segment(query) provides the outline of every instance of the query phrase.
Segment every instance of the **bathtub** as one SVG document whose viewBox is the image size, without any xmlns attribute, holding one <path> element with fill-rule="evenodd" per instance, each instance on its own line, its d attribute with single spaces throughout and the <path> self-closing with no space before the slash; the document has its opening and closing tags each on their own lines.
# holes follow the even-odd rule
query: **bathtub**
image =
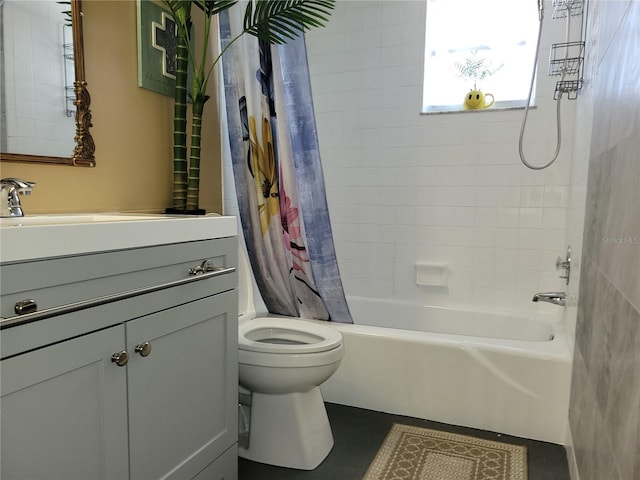
<svg viewBox="0 0 640 480">
<path fill-rule="evenodd" d="M 571 372 L 571 357 L 567 338 L 560 322 L 544 317 L 434 307 L 360 297 L 349 297 L 348 301 L 354 321 L 354 325 L 329 322 L 320 322 L 339 330 L 343 336 L 345 356 L 338 370 L 321 388 L 325 401 L 492 431 L 565 445 L 566 438 Z"/>
</svg>

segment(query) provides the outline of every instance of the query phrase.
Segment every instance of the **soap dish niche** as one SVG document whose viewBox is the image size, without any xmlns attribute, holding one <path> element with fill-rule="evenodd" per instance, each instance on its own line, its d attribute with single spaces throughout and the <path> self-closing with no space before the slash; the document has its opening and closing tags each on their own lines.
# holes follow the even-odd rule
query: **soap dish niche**
<svg viewBox="0 0 640 480">
<path fill-rule="evenodd" d="M 442 287 L 447 287 L 450 270 L 447 264 L 426 262 L 415 263 L 416 280 L 416 284 L 421 286 Z"/>
</svg>

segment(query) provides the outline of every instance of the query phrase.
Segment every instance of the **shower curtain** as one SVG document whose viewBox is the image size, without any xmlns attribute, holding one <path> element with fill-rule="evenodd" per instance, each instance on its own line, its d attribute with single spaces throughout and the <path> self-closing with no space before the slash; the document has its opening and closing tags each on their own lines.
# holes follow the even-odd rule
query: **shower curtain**
<svg viewBox="0 0 640 480">
<path fill-rule="evenodd" d="M 247 251 L 257 284 L 269 313 L 350 323 L 351 319 L 343 290 L 334 249 L 316 133 L 305 45 L 303 36 L 285 46 L 272 46 L 249 35 L 244 35 L 225 52 L 222 58 L 227 122 L 231 160 L 240 218 Z M 221 46 L 223 50 L 241 30 L 242 22 L 237 7 L 219 14 Z"/>
</svg>

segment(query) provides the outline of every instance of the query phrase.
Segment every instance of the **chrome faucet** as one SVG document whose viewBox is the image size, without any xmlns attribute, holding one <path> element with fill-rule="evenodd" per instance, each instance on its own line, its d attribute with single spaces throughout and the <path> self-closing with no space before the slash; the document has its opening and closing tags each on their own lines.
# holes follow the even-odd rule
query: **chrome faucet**
<svg viewBox="0 0 640 480">
<path fill-rule="evenodd" d="M 20 217 L 24 216 L 20 201 L 19 195 L 29 195 L 36 183 L 15 178 L 6 178 L 0 180 L 0 217 Z"/>
<path fill-rule="evenodd" d="M 532 302 L 545 302 L 550 303 L 561 306 L 565 306 L 566 292 L 546 292 L 544 293 L 536 293 L 533 297 Z"/>
</svg>

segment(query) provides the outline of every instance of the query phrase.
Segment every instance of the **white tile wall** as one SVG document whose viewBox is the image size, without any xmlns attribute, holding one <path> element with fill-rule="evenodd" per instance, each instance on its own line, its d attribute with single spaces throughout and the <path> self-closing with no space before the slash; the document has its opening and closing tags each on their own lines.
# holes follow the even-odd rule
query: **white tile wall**
<svg viewBox="0 0 640 480">
<path fill-rule="evenodd" d="M 599 7 L 589 5 L 591 17 L 587 32 L 585 51 L 584 87 L 582 90 L 576 113 L 575 132 L 573 137 L 574 147 L 574 155 L 571 167 L 569 186 L 566 192 L 567 218 L 566 232 L 567 242 L 572 248 L 572 258 L 571 281 L 567 288 L 568 298 L 565 314 L 565 323 L 569 332 L 568 338 L 572 341 L 571 347 L 574 347 L 580 275 L 582 268 L 583 237 L 586 205 L 587 177 L 591 147 L 591 134 L 593 129 L 595 96 L 594 87 L 596 83 L 601 36 L 599 31 L 600 25 L 598 21 Z"/>
<path fill-rule="evenodd" d="M 62 28 L 65 18 L 61 12 L 65 7 L 54 2 L 6 0 L 3 5 L 4 27 L 4 77 L 6 90 L 2 121 L 6 121 L 7 139 L 3 139 L 2 151 L 40 155 L 71 156 L 74 146 L 75 118 L 66 116 L 63 53 L 63 37 Z"/>
<path fill-rule="evenodd" d="M 534 292 L 565 288 L 555 269 L 555 258 L 566 250 L 566 229 L 575 102 L 565 102 L 562 110 L 563 146 L 556 164 L 544 171 L 530 171 L 520 164 L 517 145 L 523 111 L 491 111 L 420 115 L 421 104 L 425 1 L 340 1 L 328 27 L 308 32 L 307 42 L 322 159 L 339 264 L 347 294 L 417 301 L 440 305 L 480 304 L 503 308 L 555 310 L 553 306 L 532 304 L 531 298 Z M 555 104 L 552 99 L 554 80 L 541 74 L 538 83 L 537 108 L 530 111 L 525 138 L 525 153 L 532 163 L 546 163 L 555 149 Z M 426 261 L 446 263 L 452 268 L 448 288 L 417 286 L 413 264 Z M 564 24 L 548 20 L 543 35 L 539 71 L 545 73 L 550 43 L 563 41 Z"/>
</svg>

